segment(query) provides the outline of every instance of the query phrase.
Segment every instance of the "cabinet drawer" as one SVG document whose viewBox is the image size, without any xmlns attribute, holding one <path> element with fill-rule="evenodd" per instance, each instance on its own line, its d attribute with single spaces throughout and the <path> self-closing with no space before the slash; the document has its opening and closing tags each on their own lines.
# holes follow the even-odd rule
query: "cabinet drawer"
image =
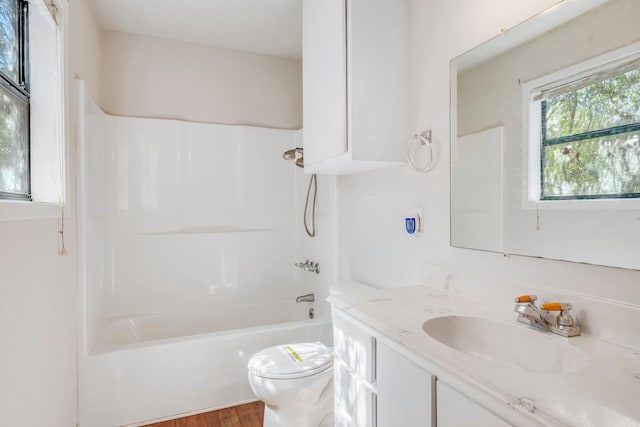
<svg viewBox="0 0 640 427">
<path fill-rule="evenodd" d="M 377 396 L 368 383 L 361 379 L 340 360 L 334 361 L 334 392 L 335 401 L 334 422 L 336 427 L 376 427 L 377 409 Z"/>
<path fill-rule="evenodd" d="M 334 355 L 348 366 L 358 375 L 367 382 L 371 384 L 375 381 L 376 375 L 376 338 L 367 333 L 347 316 L 338 310 L 332 310 L 333 317 L 334 339 Z"/>
</svg>

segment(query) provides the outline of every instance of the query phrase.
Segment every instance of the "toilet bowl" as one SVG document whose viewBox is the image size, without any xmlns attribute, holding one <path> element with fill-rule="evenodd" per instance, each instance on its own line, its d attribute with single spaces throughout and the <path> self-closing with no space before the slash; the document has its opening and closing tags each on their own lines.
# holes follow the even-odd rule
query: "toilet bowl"
<svg viewBox="0 0 640 427">
<path fill-rule="evenodd" d="M 265 403 L 263 427 L 327 427 L 333 425 L 333 351 L 320 342 L 279 345 L 262 350 L 252 356 L 248 363 L 248 376 L 250 385 L 255 395 Z"/>
</svg>

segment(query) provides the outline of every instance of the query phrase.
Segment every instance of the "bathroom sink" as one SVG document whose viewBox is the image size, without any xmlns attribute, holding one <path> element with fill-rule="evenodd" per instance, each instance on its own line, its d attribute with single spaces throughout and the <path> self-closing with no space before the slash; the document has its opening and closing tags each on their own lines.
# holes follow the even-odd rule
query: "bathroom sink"
<svg viewBox="0 0 640 427">
<path fill-rule="evenodd" d="M 586 354 L 572 344 L 571 341 L 548 333 L 537 331 L 516 323 L 512 324 L 482 318 L 461 316 L 447 316 L 435 318 L 427 321 L 423 324 L 423 329 L 429 336 L 443 344 L 460 352 L 469 355 L 503 366 L 513 367 L 536 373 L 567 373 L 574 372 L 585 367 L 589 364 L 589 359 Z"/>
</svg>

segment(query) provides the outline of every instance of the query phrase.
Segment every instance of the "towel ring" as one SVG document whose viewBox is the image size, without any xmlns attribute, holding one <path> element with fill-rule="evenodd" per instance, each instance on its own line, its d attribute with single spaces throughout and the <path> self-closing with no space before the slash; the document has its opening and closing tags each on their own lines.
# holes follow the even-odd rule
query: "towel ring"
<svg viewBox="0 0 640 427">
<path fill-rule="evenodd" d="M 431 136 L 432 134 L 431 130 L 421 132 L 420 134 L 415 134 L 409 139 L 407 147 L 407 160 L 411 167 L 416 170 L 420 172 L 426 172 L 432 167 L 433 163 L 433 159 L 432 140 Z M 415 164 L 412 154 L 411 149 L 412 143 L 416 140 L 420 141 L 419 147 L 427 147 L 429 155 L 429 159 L 424 166 L 421 167 Z"/>
</svg>

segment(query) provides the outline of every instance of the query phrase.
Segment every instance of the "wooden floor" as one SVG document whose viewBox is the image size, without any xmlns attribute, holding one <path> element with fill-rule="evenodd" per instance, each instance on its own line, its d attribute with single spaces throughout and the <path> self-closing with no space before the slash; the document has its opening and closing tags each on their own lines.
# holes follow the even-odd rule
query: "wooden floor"
<svg viewBox="0 0 640 427">
<path fill-rule="evenodd" d="M 255 402 L 247 404 L 210 412 L 173 420 L 156 423 L 147 425 L 146 427 L 262 427 L 264 411 L 264 402 Z"/>
</svg>

